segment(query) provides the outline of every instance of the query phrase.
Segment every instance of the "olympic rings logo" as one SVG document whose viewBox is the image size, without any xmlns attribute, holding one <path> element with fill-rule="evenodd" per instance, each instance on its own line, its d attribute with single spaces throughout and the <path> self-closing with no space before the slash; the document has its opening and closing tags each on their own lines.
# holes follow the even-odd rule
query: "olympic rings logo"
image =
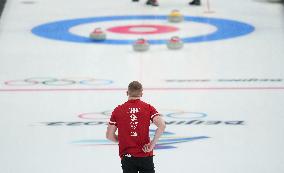
<svg viewBox="0 0 284 173">
<path fill-rule="evenodd" d="M 38 85 L 49 86 L 61 86 L 80 85 L 94 86 L 103 85 L 108 85 L 114 83 L 112 82 L 114 81 L 105 79 L 85 78 L 61 78 L 43 77 L 36 77 L 32 78 L 29 78 L 21 80 L 13 80 L 5 81 L 4 84 L 8 86 L 34 86 Z"/>
<path fill-rule="evenodd" d="M 166 120 L 173 119 L 186 120 L 199 119 L 207 117 L 207 114 L 205 113 L 198 112 L 194 112 L 178 110 L 174 110 L 162 109 L 160 112 L 164 119 L 165 118 Z M 111 112 L 113 111 L 108 110 L 107 111 L 99 112 L 83 113 L 78 115 L 79 118 L 84 119 L 94 120 L 101 121 L 108 121 L 111 115 Z"/>
</svg>

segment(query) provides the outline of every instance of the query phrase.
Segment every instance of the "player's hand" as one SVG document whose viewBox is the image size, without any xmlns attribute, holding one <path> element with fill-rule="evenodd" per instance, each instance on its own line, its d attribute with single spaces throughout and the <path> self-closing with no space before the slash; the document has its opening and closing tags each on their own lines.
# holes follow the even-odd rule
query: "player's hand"
<svg viewBox="0 0 284 173">
<path fill-rule="evenodd" d="M 155 145 L 152 143 L 147 143 L 149 144 L 145 144 L 142 149 L 145 153 L 150 152 L 154 149 Z"/>
</svg>

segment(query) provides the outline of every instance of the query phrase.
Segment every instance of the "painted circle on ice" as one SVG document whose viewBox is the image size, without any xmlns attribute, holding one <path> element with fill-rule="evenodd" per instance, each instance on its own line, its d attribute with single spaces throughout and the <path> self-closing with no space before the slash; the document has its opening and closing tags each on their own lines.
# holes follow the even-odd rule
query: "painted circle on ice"
<svg viewBox="0 0 284 173">
<path fill-rule="evenodd" d="M 88 37 L 75 34 L 70 32 L 71 28 L 81 25 L 86 24 L 96 23 L 103 22 L 135 20 L 151 20 L 159 22 L 160 21 L 167 22 L 168 16 L 166 15 L 128 15 L 124 16 L 114 16 L 96 17 L 86 18 L 74 19 L 52 22 L 37 26 L 32 29 L 32 33 L 38 36 L 50 39 L 62 41 L 81 43 L 92 44 L 96 43 L 101 44 L 127 45 L 135 43 L 135 39 L 116 39 L 108 38 L 103 41 L 94 41 Z M 241 22 L 233 20 L 224 19 L 216 18 L 200 17 L 184 16 L 184 22 L 193 22 L 200 23 L 213 26 L 218 29 L 212 33 L 181 38 L 184 43 L 192 43 L 212 41 L 227 39 L 233 38 L 246 35 L 254 31 L 254 27 L 246 23 Z M 168 38 L 163 39 L 148 39 L 149 44 L 166 44 Z M 149 29 L 148 32 L 152 32 Z"/>
<path fill-rule="evenodd" d="M 172 32 L 179 30 L 177 27 L 161 25 L 146 25 L 142 24 L 144 25 L 132 25 L 120 26 L 108 28 L 107 31 L 108 31 L 120 34 L 154 34 L 158 34 Z"/>
</svg>

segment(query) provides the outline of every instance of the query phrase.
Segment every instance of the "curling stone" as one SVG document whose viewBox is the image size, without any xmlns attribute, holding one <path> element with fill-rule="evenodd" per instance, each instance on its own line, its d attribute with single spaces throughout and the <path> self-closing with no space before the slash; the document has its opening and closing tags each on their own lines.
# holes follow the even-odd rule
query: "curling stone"
<svg viewBox="0 0 284 173">
<path fill-rule="evenodd" d="M 99 28 L 95 28 L 97 29 L 94 29 L 94 31 L 90 33 L 90 38 L 94 40 L 101 41 L 106 39 L 106 33 L 101 30 L 103 29 Z"/>
<path fill-rule="evenodd" d="M 138 51 L 141 52 L 146 51 L 148 50 L 150 45 L 148 44 L 150 43 L 146 42 L 148 41 L 142 38 L 141 38 L 139 39 L 138 39 L 134 42 L 133 47 L 134 51 Z"/>
<path fill-rule="evenodd" d="M 184 43 L 183 42 L 180 38 L 181 37 L 175 36 L 171 37 L 167 42 L 167 45 L 168 49 L 180 49 L 182 48 Z"/>
<path fill-rule="evenodd" d="M 168 17 L 168 21 L 174 23 L 178 23 L 183 21 L 184 20 L 184 16 L 181 14 L 179 10 L 173 10 Z"/>
</svg>

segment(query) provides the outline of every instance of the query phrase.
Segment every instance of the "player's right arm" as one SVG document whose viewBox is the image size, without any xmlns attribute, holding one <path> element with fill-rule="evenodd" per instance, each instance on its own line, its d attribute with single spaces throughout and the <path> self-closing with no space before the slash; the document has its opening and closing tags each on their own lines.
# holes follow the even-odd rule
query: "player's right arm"
<svg viewBox="0 0 284 173">
<path fill-rule="evenodd" d="M 116 142 L 118 142 L 118 136 L 116 135 L 117 127 L 116 116 L 117 112 L 117 108 L 116 107 L 112 113 L 107 129 L 106 134 L 106 138 L 111 141 Z"/>
<path fill-rule="evenodd" d="M 118 142 L 118 137 L 115 133 L 117 129 L 118 128 L 114 125 L 109 124 L 107 128 L 106 137 L 107 139 L 114 142 Z"/>
</svg>

